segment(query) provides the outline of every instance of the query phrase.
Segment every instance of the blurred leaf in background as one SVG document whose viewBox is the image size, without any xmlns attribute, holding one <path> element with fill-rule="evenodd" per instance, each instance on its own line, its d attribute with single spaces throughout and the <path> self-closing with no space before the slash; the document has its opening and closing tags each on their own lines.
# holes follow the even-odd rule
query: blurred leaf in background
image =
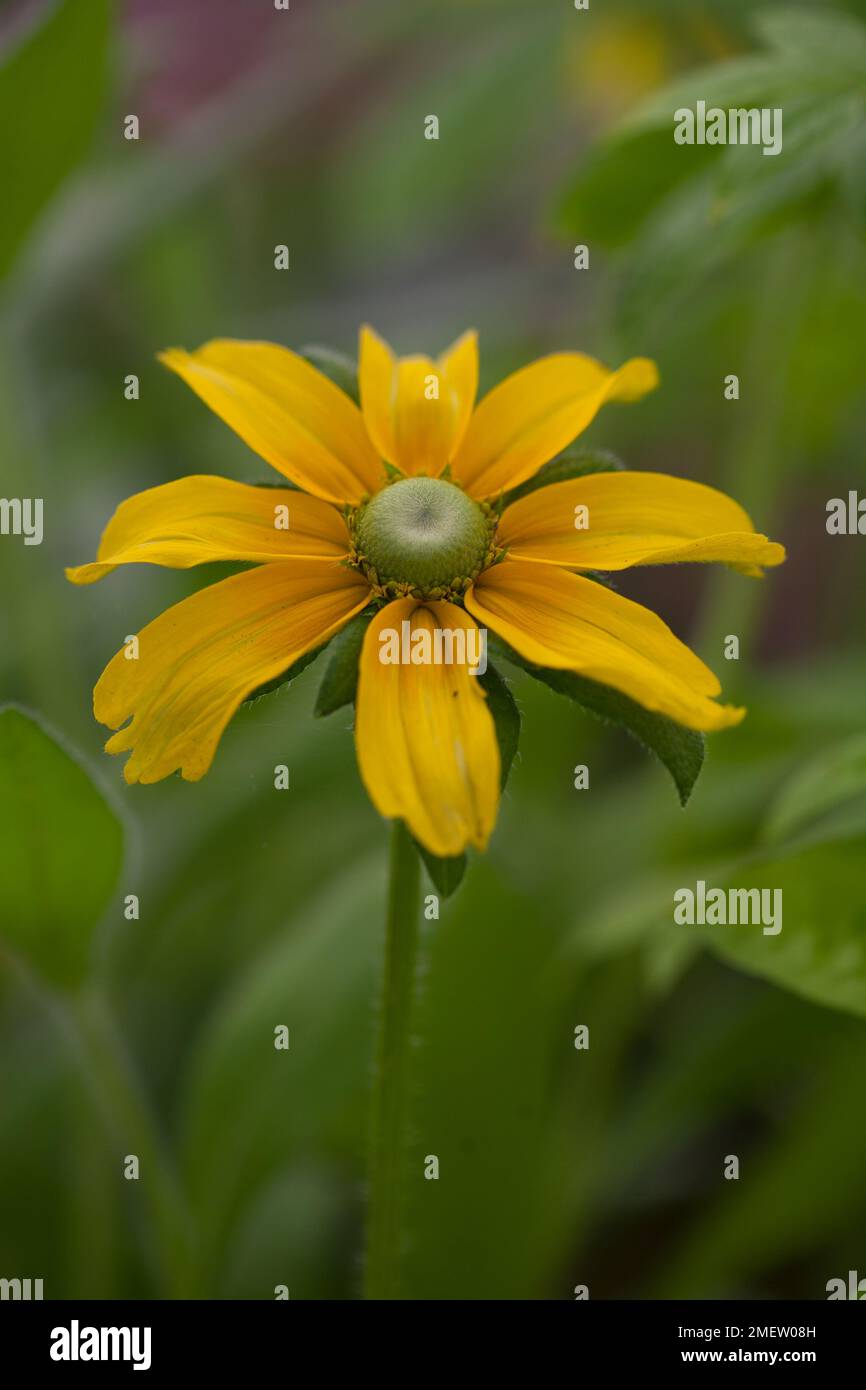
<svg viewBox="0 0 866 1390">
<path fill-rule="evenodd" d="M 0 710 L 0 939 L 13 947 L 45 979 L 61 985 L 78 985 L 88 972 L 93 935 L 119 876 L 123 849 L 123 834 L 120 821 L 79 763 L 26 711 L 8 707 Z"/>
<path fill-rule="evenodd" d="M 0 83 L 0 125 L 5 133 L 0 152 L 0 182 L 9 195 L 0 230 L 0 278 L 4 275 L 34 221 L 60 185 L 90 149 L 108 92 L 111 0 L 89 0 L 85 5 L 74 0 L 53 0 L 48 4 L 33 6 L 33 13 L 7 35 L 2 54 L 2 79 Z"/>
</svg>

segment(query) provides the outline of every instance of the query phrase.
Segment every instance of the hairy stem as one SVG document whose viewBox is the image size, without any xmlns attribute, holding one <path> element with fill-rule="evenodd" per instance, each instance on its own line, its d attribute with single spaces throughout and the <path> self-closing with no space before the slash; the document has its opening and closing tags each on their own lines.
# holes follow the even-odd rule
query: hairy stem
<svg viewBox="0 0 866 1390">
<path fill-rule="evenodd" d="M 369 1147 L 367 1239 L 365 1297 L 369 1299 L 394 1299 L 400 1296 L 400 1265 L 402 1253 L 403 1188 L 410 1063 L 410 1038 L 420 927 L 418 892 L 420 863 L 417 850 L 404 824 L 398 820 L 392 827 L 382 998 L 373 1086 Z"/>
</svg>

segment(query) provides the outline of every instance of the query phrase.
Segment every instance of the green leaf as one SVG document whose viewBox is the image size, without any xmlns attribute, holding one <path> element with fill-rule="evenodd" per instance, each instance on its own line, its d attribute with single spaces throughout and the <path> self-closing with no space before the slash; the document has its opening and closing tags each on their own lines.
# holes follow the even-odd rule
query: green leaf
<svg viewBox="0 0 866 1390">
<path fill-rule="evenodd" d="M 610 139 L 623 141 L 641 132 L 653 129 L 665 132 L 673 144 L 674 113 L 678 108 L 695 107 L 699 99 L 705 101 L 707 107 L 716 106 L 725 109 L 778 104 L 810 85 L 832 85 L 833 79 L 817 72 L 803 55 L 777 52 L 761 52 L 694 68 L 678 76 L 667 86 L 652 91 L 616 128 Z"/>
<path fill-rule="evenodd" d="M 448 916 L 430 935 L 423 991 L 418 1003 L 417 1034 L 422 1041 L 412 1058 L 413 1113 L 410 1118 L 403 1169 L 406 1192 L 405 1296 L 412 1300 L 543 1298 L 555 1284 L 538 1275 L 549 1256 L 550 1238 L 575 1229 L 566 1214 L 568 1183 L 548 1180 L 553 1167 L 561 1179 L 568 1162 L 561 1147 L 552 1087 L 564 1068 L 560 1040 L 569 1033 L 549 967 L 558 920 L 539 907 L 539 894 L 517 889 L 488 859 L 480 858 Z M 437 1146 L 425 1144 L 429 1134 L 448 1136 L 448 1153 L 455 1157 L 448 1182 L 423 1184 L 417 1178 L 424 1155 Z M 586 1116 L 579 1111 L 581 1143 L 591 1144 Z M 521 1177 L 530 1171 L 538 1178 L 520 1197 Z M 503 1026 L 503 1020 L 532 1018 L 531 1026 Z M 504 1210 L 513 1213 L 507 1221 L 496 1219 Z M 433 1203 L 424 1188 L 437 1188 Z M 610 1044 L 610 1008 L 605 1037 Z"/>
<path fill-rule="evenodd" d="M 373 1045 L 373 1016 L 370 1008 L 379 962 L 383 884 L 381 849 L 359 859 L 348 849 L 321 879 L 317 893 L 304 900 L 302 913 L 240 969 L 232 969 L 191 1054 L 179 1113 L 183 1116 L 181 1152 L 192 1200 L 207 1241 L 207 1269 L 218 1278 L 221 1249 L 248 1193 L 309 1153 L 334 1154 L 355 1173 L 362 1157 L 367 1076 Z M 290 1029 L 288 1051 L 274 1049 L 274 1028 L 283 1023 Z M 322 1009 L 319 987 L 327 979 L 328 1007 Z"/>
<path fill-rule="evenodd" d="M 360 404 L 357 369 L 357 363 L 346 355 L 328 347 L 320 345 L 308 345 L 301 349 L 301 356 L 325 375 L 357 404 Z"/>
<path fill-rule="evenodd" d="M 373 613 L 365 611 L 357 615 L 332 641 L 330 658 L 317 695 L 314 712 L 317 717 L 327 716 L 354 702 L 357 689 L 358 667 L 366 631 Z"/>
<path fill-rule="evenodd" d="M 325 643 L 305 653 L 300 657 L 284 672 L 270 681 L 257 688 L 244 700 L 242 704 L 252 704 L 264 696 L 275 692 L 290 683 L 315 661 L 329 644 Z"/>
<path fill-rule="evenodd" d="M 501 768 L 501 790 L 505 789 L 513 761 L 518 749 L 521 727 L 521 714 L 504 678 L 492 665 L 488 665 L 487 670 L 478 678 L 487 696 L 488 707 L 493 718 L 500 756 Z"/>
<path fill-rule="evenodd" d="M 866 840 L 862 829 L 858 835 L 847 832 L 833 840 L 792 844 L 789 850 L 730 855 L 725 861 L 704 858 L 648 875 L 602 910 L 589 926 L 579 927 L 566 944 L 575 955 L 628 948 L 629 944 L 676 939 L 703 946 L 729 964 L 810 1001 L 866 1018 L 866 890 L 861 867 Z M 697 880 L 705 882 L 707 893 L 714 889 L 768 890 L 766 904 L 777 920 L 754 923 L 681 925 L 674 922 L 675 893 L 684 887 L 694 890 Z M 780 922 L 782 930 L 763 932 Z"/>
<path fill-rule="evenodd" d="M 287 1250 L 292 1250 L 292 1295 L 297 1289 L 306 1300 L 328 1300 L 334 1297 L 333 1274 L 342 1267 L 345 1225 L 349 1201 L 339 1171 L 307 1154 L 258 1188 L 240 1215 L 226 1250 L 221 1276 L 212 1289 L 215 1297 L 234 1300 L 259 1298 L 263 1288 L 274 1288 L 285 1280 Z"/>
<path fill-rule="evenodd" d="M 709 169 L 675 190 L 656 210 L 641 232 L 638 257 L 628 253 L 619 288 L 618 330 L 626 337 L 646 335 L 658 324 L 660 306 L 683 308 L 692 300 L 698 286 L 710 283 L 721 267 L 737 263 L 762 238 L 815 213 L 816 201 L 827 194 L 830 179 L 844 183 L 844 168 L 836 169 L 847 148 L 850 135 L 862 121 L 861 108 L 845 93 L 832 97 L 813 93 L 807 97 L 792 96 L 785 102 L 784 148 L 779 157 L 765 160 L 753 146 L 729 145 Z"/>
<path fill-rule="evenodd" d="M 722 158 L 725 146 L 677 145 L 674 139 L 674 112 L 681 108 L 694 108 L 699 99 L 724 109 L 779 104 L 786 102 L 802 90 L 807 73 L 801 60 L 762 54 L 694 69 L 648 97 L 613 130 L 603 143 L 592 149 L 565 190 L 554 218 L 563 231 L 604 246 L 619 247 L 627 243 L 680 185 L 699 179 Z"/>
<path fill-rule="evenodd" d="M 467 867 L 467 856 L 463 853 L 457 856 L 445 857 L 438 856 L 429 851 L 420 842 L 414 840 L 433 885 L 441 897 L 446 899 L 452 895 L 461 884 Z"/>
<path fill-rule="evenodd" d="M 555 214 L 555 226 L 565 233 L 605 247 L 619 247 L 634 237 L 652 210 L 680 184 L 692 178 L 719 157 L 719 147 L 706 145 L 678 146 L 672 138 L 672 106 L 669 110 L 670 129 L 660 130 L 654 127 L 623 138 L 614 138 L 595 148 L 565 190 Z"/>
<path fill-rule="evenodd" d="M 704 735 L 678 725 L 674 721 L 645 709 L 615 689 L 569 672 L 539 667 L 525 660 L 498 638 L 492 638 L 491 645 L 502 656 L 557 692 L 566 696 L 604 721 L 621 725 L 661 760 L 674 780 L 682 806 L 687 803 L 702 767 L 705 748 Z"/>
<path fill-rule="evenodd" d="M 4 63 L 0 75 L 0 127 L 5 133 L 0 160 L 0 185 L 4 190 L 4 212 L 0 229 L 0 275 L 5 274 L 26 237 L 31 225 L 58 187 L 88 149 L 106 94 L 110 6 L 107 0 L 66 0 L 50 7 L 47 20 L 30 30 Z"/>
<path fill-rule="evenodd" d="M 718 223 L 730 211 L 735 221 L 752 222 L 769 207 L 791 203 L 807 187 L 833 175 L 849 120 L 855 130 L 862 122 L 863 73 L 866 68 L 866 28 L 853 17 L 798 9 L 771 12 L 758 18 L 757 31 L 770 50 L 689 71 L 648 97 L 616 127 L 601 145 L 591 149 L 563 195 L 555 218 L 559 228 L 573 236 L 617 248 L 634 239 L 686 185 L 709 188 L 706 203 L 697 205 L 694 226 L 685 226 L 682 241 L 669 246 L 671 265 L 679 269 L 704 255 L 705 243 L 720 240 Z M 675 144 L 674 113 L 681 108 L 694 109 L 698 100 L 722 109 L 781 108 L 784 113 L 784 145 L 781 159 L 765 161 L 754 148 Z M 738 177 L 734 188 L 715 187 L 711 175 L 732 161 Z M 638 246 L 640 266 L 654 265 L 658 247 Z M 811 109 L 827 116 L 827 139 L 813 129 Z M 743 197 L 740 179 L 752 181 L 756 195 L 754 208 Z M 663 228 L 658 241 L 672 240 L 676 229 Z M 844 103 L 839 111 L 831 110 L 834 102 Z M 739 242 L 727 254 L 740 250 Z"/>
<path fill-rule="evenodd" d="M 574 445 L 546 464 L 531 478 L 504 495 L 503 506 L 507 506 L 540 488 L 553 484 L 596 473 L 622 470 L 626 467 L 621 460 L 607 451 Z"/>
<path fill-rule="evenodd" d="M 820 65 L 824 70 L 840 69 L 866 74 L 866 27 L 856 16 L 832 11 L 816 12 L 810 9 L 785 7 L 760 13 L 755 20 L 755 30 L 770 46 L 779 52 L 799 59 L 811 69 Z"/>
<path fill-rule="evenodd" d="M 819 833 L 823 839 L 839 833 L 841 818 L 851 818 L 850 823 L 862 825 L 864 808 L 866 804 L 866 735 L 857 735 L 827 749 L 804 766 L 784 785 L 773 804 L 767 818 L 762 837 L 766 844 L 776 844 L 802 833 Z"/>
<path fill-rule="evenodd" d="M 742 865 L 726 879 L 729 886 L 781 892 L 782 928 L 776 935 L 764 935 L 762 925 L 728 925 L 681 928 L 698 934 L 714 953 L 740 968 L 813 1001 L 866 1018 L 866 886 L 862 870 L 866 841 L 862 836 L 798 849 L 790 855 Z M 708 887 L 726 886 L 717 880 Z"/>
<path fill-rule="evenodd" d="M 0 938 L 46 979 L 61 986 L 75 986 L 86 976 L 93 933 L 115 886 L 122 859 L 123 833 L 119 819 L 81 765 L 35 718 L 15 706 L 6 706 L 0 713 Z"/>
</svg>

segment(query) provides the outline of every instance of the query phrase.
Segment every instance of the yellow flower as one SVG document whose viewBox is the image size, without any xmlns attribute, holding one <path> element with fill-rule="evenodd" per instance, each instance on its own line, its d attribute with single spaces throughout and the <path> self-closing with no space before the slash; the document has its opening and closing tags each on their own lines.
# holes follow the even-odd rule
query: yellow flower
<svg viewBox="0 0 866 1390">
<path fill-rule="evenodd" d="M 182 568 L 209 561 L 247 562 L 253 566 L 193 594 L 141 630 L 137 661 L 118 651 L 95 686 L 94 713 L 115 732 L 105 749 L 131 753 L 124 770 L 127 782 L 155 782 L 178 770 L 190 781 L 207 772 L 223 731 L 243 700 L 331 638 L 357 614 L 372 608 L 358 669 L 356 740 L 361 776 L 380 814 L 403 819 L 425 848 L 444 857 L 486 845 L 495 821 L 499 794 L 499 751 L 485 692 L 467 664 L 384 663 L 381 641 L 387 632 L 464 634 L 476 624 L 501 636 L 525 661 L 600 681 L 692 730 L 715 730 L 738 722 L 745 711 L 717 704 L 718 679 L 655 614 L 580 573 L 678 561 L 721 561 L 753 574 L 782 561 L 784 550 L 757 533 L 737 503 L 706 486 L 658 474 L 604 472 L 551 483 L 501 502 L 583 432 L 606 400 L 635 401 L 658 384 L 655 366 L 635 358 L 613 373 L 581 353 L 554 353 L 511 375 L 475 405 L 478 368 L 476 335 L 468 332 L 436 361 L 422 355 L 398 359 L 370 328 L 360 335 L 360 406 L 302 356 L 270 343 L 218 340 L 192 353 L 172 348 L 160 358 L 289 483 L 288 487 L 255 487 L 211 476 L 193 476 L 148 490 L 121 504 L 102 537 L 96 562 L 66 571 L 75 584 L 90 584 L 121 564 L 143 562 Z"/>
</svg>

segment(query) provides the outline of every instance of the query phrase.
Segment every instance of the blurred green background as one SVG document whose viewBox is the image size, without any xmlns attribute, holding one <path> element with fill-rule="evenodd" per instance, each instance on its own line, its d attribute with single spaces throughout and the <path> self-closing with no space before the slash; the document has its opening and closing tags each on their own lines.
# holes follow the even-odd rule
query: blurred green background
<svg viewBox="0 0 866 1390">
<path fill-rule="evenodd" d="M 90 712 L 91 686 L 125 636 L 218 572 L 127 567 L 93 589 L 72 589 L 62 567 L 89 560 L 115 504 L 135 491 L 196 471 L 262 482 L 269 470 L 153 360 L 158 349 L 229 335 L 354 350 L 358 323 L 368 319 L 402 351 L 437 351 L 470 324 L 480 331 L 483 389 L 539 353 L 574 347 L 613 363 L 641 353 L 658 359 L 663 387 L 643 404 L 603 412 L 586 437 L 638 467 L 695 477 L 731 491 L 790 555 L 761 585 L 727 573 L 679 567 L 624 573 L 617 587 L 660 611 L 750 709 L 743 727 L 710 739 L 705 771 L 685 812 L 664 770 L 625 736 L 512 670 L 525 733 L 490 850 L 424 931 L 424 968 L 416 1023 L 404 1286 L 408 1298 L 569 1298 L 584 1283 L 593 1297 L 824 1297 L 827 1279 L 866 1269 L 866 762 L 864 538 L 826 534 L 826 501 L 863 488 L 866 336 L 866 3 L 760 9 L 750 0 L 620 0 L 577 12 L 569 0 L 376 0 L 291 6 L 211 0 L 68 1 L 0 9 L 3 223 L 0 235 L 0 494 L 46 499 L 43 545 L 0 536 L 0 695 L 25 707 L 82 757 L 110 806 L 35 724 L 8 715 L 0 739 L 0 924 L 15 948 L 0 959 L 0 1276 L 44 1278 L 46 1297 L 229 1297 L 356 1298 L 359 1287 L 367 1105 L 382 936 L 386 833 L 359 786 L 347 712 L 312 720 L 320 663 L 234 719 L 204 782 L 126 788 Z M 697 100 L 784 108 L 784 152 L 674 146 L 671 112 Z M 670 895 L 697 880 L 784 888 L 784 931 L 673 926 Z M 274 763 L 291 767 L 291 792 L 273 791 Z M 84 998 L 62 986 L 88 960 Z M 573 790 L 575 764 L 591 766 L 591 791 Z M 739 663 L 722 658 L 727 633 L 741 637 Z M 424 1181 L 424 1155 L 439 1155 L 440 1181 Z M 290 246 L 291 270 L 274 270 L 275 244 Z M 722 1179 L 727 1154 L 740 1156 L 740 1181 Z M 290 1051 L 273 1050 L 276 1025 L 291 1028 Z M 727 374 L 740 375 L 740 401 L 723 399 Z M 140 1181 L 123 1178 L 128 1153 L 142 1160 Z M 140 376 L 140 400 L 124 399 L 126 374 Z M 126 115 L 139 116 L 140 140 L 122 138 Z M 440 117 L 439 142 L 422 138 L 429 113 Z M 590 1026 L 589 1051 L 573 1048 L 578 1024 Z M 140 920 L 124 917 L 126 895 L 140 896 Z M 590 246 L 590 270 L 572 264 L 580 243 Z"/>
</svg>

